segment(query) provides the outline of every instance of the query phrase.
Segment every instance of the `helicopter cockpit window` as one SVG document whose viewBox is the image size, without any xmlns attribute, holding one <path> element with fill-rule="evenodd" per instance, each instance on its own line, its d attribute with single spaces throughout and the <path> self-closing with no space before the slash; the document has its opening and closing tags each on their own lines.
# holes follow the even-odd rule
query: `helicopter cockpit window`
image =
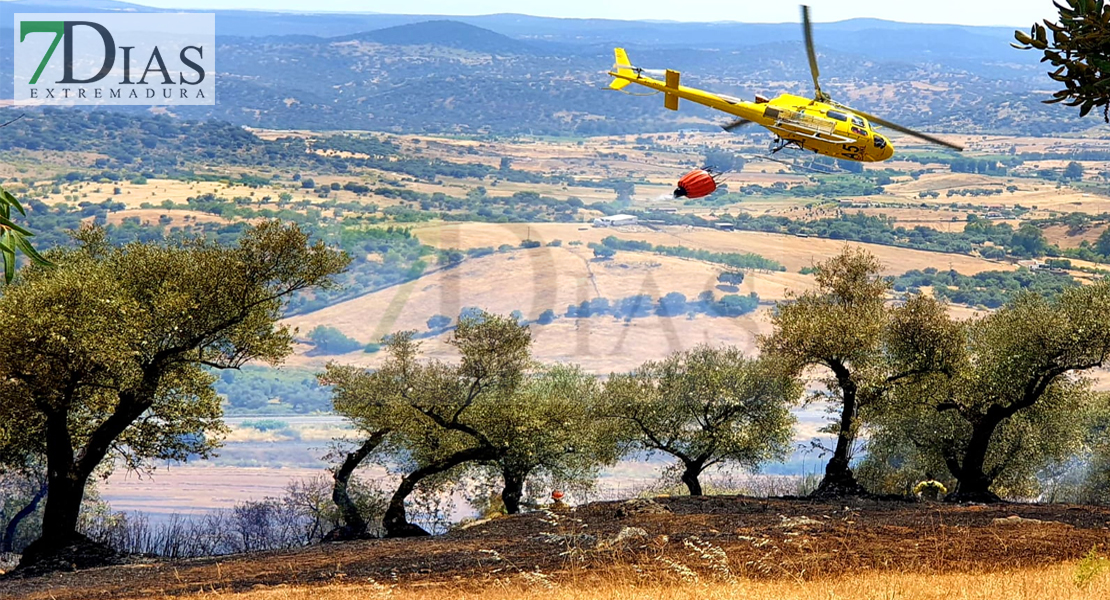
<svg viewBox="0 0 1110 600">
<path fill-rule="evenodd" d="M 874 146 L 878 149 L 884 149 L 887 145 L 886 139 L 881 136 L 876 134 L 873 139 Z"/>
<path fill-rule="evenodd" d="M 865 129 L 869 128 L 867 124 L 861 117 L 852 115 L 851 119 L 852 123 L 856 126 Z"/>
<path fill-rule="evenodd" d="M 834 119 L 838 121 L 847 121 L 848 119 L 847 115 L 843 113 L 834 110 L 830 110 L 826 113 L 829 118 Z"/>
</svg>

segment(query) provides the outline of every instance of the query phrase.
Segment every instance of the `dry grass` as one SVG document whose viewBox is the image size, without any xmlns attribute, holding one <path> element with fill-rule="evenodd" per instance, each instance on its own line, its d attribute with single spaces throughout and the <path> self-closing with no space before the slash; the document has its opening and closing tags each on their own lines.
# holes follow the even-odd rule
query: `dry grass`
<svg viewBox="0 0 1110 600">
<path fill-rule="evenodd" d="M 160 223 L 163 216 L 169 217 L 170 221 L 167 226 L 171 228 L 188 226 L 194 223 L 212 223 L 227 224 L 233 221 L 220 216 L 196 211 L 178 209 L 152 208 L 148 209 L 130 209 L 109 213 L 106 219 L 107 224 L 119 225 L 129 218 L 137 218 L 143 224 L 152 225 Z"/>
<path fill-rule="evenodd" d="M 838 254 L 847 243 L 843 241 L 818 238 L 802 238 L 789 235 L 754 232 L 726 232 L 679 227 L 664 227 L 657 231 L 640 228 L 596 228 L 583 224 L 528 224 L 450 223 L 416 227 L 414 232 L 422 242 L 440 248 L 469 248 L 507 244 L 518 245 L 522 240 L 531 239 L 543 242 L 559 239 L 565 244 L 570 241 L 599 242 L 611 235 L 630 240 L 642 240 L 661 245 L 678 245 L 717 252 L 755 253 L 782 263 L 791 273 Z M 894 275 L 913 269 L 950 267 L 961 273 L 970 275 L 986 270 L 1013 270 L 1011 265 L 964 255 L 946 254 L 871 244 L 852 242 L 847 245 L 863 247 L 877 256 L 884 266 L 884 273 Z"/>
<path fill-rule="evenodd" d="M 1095 226 L 1075 234 L 1069 234 L 1069 227 L 1066 225 L 1053 225 L 1042 229 L 1046 239 L 1049 243 L 1058 245 L 1062 248 L 1076 248 L 1080 246 L 1081 242 L 1086 241 L 1091 244 L 1095 243 L 1100 235 L 1107 229 L 1103 226 Z"/>
<path fill-rule="evenodd" d="M 519 309 L 528 319 L 535 319 L 548 308 L 563 316 L 568 305 L 603 296 L 611 301 L 643 293 L 658 298 L 670 292 L 681 292 L 691 301 L 707 289 L 719 297 L 727 292 L 716 289 L 720 266 L 702 262 L 627 252 L 610 261 L 592 262 L 588 248 L 566 246 L 558 248 L 543 247 L 467 260 L 461 265 L 285 321 L 305 333 L 320 324 L 327 324 L 364 343 L 380 339 L 383 335 L 402 330 L 426 331 L 427 318 L 439 314 L 455 317 L 464 306 L 476 306 L 503 315 Z M 637 318 L 628 323 L 609 317 L 579 320 L 560 318 L 550 325 L 533 327 L 537 358 L 546 361 L 575 360 L 600 373 L 632 367 L 649 358 L 656 358 L 704 342 L 733 344 L 754 352 L 755 334 L 768 332 L 766 319 L 761 311 L 736 319 L 678 316 Z M 813 286 L 813 278 L 795 273 L 750 273 L 738 290 L 740 294 L 757 293 L 763 302 L 785 299 L 787 291 L 803 291 Z M 333 358 L 348 364 L 375 365 L 382 357 L 358 351 L 339 357 L 291 357 L 289 365 L 318 367 Z M 442 358 L 454 354 L 442 338 L 426 341 L 427 355 Z"/>
<path fill-rule="evenodd" d="M 892 572 L 872 572 L 814 581 L 771 581 L 739 580 L 722 582 L 683 581 L 676 576 L 674 581 L 662 581 L 654 577 L 643 577 L 630 567 L 619 568 L 603 576 L 597 574 L 565 582 L 541 574 L 524 572 L 480 582 L 460 581 L 420 586 L 398 586 L 380 582 L 344 583 L 310 587 L 282 586 L 239 593 L 207 592 L 195 596 L 216 600 L 358 600 L 375 598 L 435 600 L 514 600 L 528 598 L 551 600 L 589 599 L 722 600 L 740 598 L 751 600 L 1100 600 L 1110 597 L 1110 578 L 1103 572 L 1084 584 L 1077 581 L 1077 563 L 1066 563 L 1049 567 L 981 574 L 956 573 L 939 575 Z"/>
<path fill-rule="evenodd" d="M 708 289 L 718 297 L 728 292 L 717 288 L 716 276 L 725 268 L 711 263 L 643 253 L 621 252 L 611 261 L 593 261 L 585 242 L 599 242 L 608 235 L 666 245 L 678 245 L 720 252 L 754 252 L 786 264 L 788 272 L 749 272 L 738 293 L 756 293 L 765 306 L 759 311 L 738 319 L 672 317 L 648 317 L 625 322 L 611 318 L 565 319 L 533 329 L 537 359 L 548 361 L 573 360 L 600 374 L 630 368 L 648 359 L 656 359 L 699 343 L 732 344 L 754 353 L 756 335 L 768 333 L 767 305 L 813 288 L 814 278 L 797 271 L 839 253 L 845 245 L 841 241 L 749 232 L 722 232 L 670 227 L 658 232 L 641 227 L 612 229 L 569 224 L 510 224 L 466 223 L 427 225 L 414 229 L 421 241 L 436 247 L 465 249 L 520 244 L 521 240 L 564 241 L 562 246 L 510 251 L 464 261 L 461 265 L 285 321 L 304 333 L 324 323 L 365 344 L 400 330 L 426 331 L 427 318 L 439 314 L 455 317 L 462 307 L 473 306 L 504 315 L 519 309 L 527 319 L 535 319 L 548 308 L 563 316 L 568 306 L 601 296 L 612 301 L 643 293 L 655 298 L 678 291 L 691 300 Z M 861 243 L 879 257 L 887 274 L 900 274 L 908 269 L 951 268 L 968 275 L 987 270 L 1011 270 L 1015 266 L 968 256 L 928 252 Z M 358 351 L 339 357 L 305 356 L 310 347 L 304 345 L 289 361 L 291 365 L 318 368 L 329 360 L 374 367 L 383 357 Z M 454 355 L 442 335 L 425 343 L 425 353 L 438 359 Z M 582 241 L 582 245 L 570 246 L 572 240 Z"/>
<path fill-rule="evenodd" d="M 43 200 L 48 204 L 66 202 L 64 195 L 80 194 L 80 201 L 99 203 L 109 200 L 125 204 L 129 208 L 140 208 L 141 203 L 159 204 L 166 200 L 170 200 L 176 203 L 184 203 L 188 197 L 193 197 L 211 193 L 229 198 L 239 195 L 247 195 L 254 190 L 259 196 L 269 194 L 269 189 L 265 193 L 242 186 L 229 188 L 226 184 L 215 182 L 191 182 L 163 179 L 149 179 L 147 184 L 138 185 L 123 181 L 116 183 L 79 182 L 71 184 L 62 185 L 62 193 L 51 195 Z M 114 194 L 114 187 L 120 187 L 121 194 Z M 71 205 L 76 202 L 68 201 Z"/>
</svg>

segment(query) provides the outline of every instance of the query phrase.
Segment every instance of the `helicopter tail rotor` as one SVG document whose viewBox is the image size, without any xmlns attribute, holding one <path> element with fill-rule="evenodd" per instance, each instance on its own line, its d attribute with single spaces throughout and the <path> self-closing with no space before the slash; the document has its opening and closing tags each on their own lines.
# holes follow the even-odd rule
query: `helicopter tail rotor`
<svg viewBox="0 0 1110 600">
<path fill-rule="evenodd" d="M 739 118 L 735 120 L 725 124 L 721 126 L 724 131 L 731 132 L 753 123 L 752 121 L 743 118 Z"/>
<path fill-rule="evenodd" d="M 615 48 L 615 58 L 614 71 L 619 77 L 614 78 L 609 87 L 615 90 L 621 90 L 630 83 L 630 79 L 633 79 L 638 75 L 631 65 L 626 52 L 623 48 Z"/>
</svg>

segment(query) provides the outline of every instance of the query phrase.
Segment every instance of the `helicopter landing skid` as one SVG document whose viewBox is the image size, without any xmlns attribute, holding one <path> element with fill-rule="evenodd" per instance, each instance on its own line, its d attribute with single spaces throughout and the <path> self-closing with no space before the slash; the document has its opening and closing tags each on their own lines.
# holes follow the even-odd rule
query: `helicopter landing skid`
<svg viewBox="0 0 1110 600">
<path fill-rule="evenodd" d="M 771 142 L 769 149 L 770 154 L 775 154 L 787 148 L 793 147 L 801 150 L 805 150 L 802 144 L 794 140 L 789 140 L 781 138 L 777 138 Z"/>
</svg>

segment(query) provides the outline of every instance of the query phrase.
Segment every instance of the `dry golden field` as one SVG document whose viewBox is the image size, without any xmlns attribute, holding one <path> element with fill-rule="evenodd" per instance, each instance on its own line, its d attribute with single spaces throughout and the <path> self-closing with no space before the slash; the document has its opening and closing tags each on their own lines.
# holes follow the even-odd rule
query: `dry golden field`
<svg viewBox="0 0 1110 600">
<path fill-rule="evenodd" d="M 742 580 L 724 583 L 718 582 L 647 581 L 631 570 L 606 576 L 583 577 L 568 583 L 553 583 L 536 576 L 505 577 L 505 581 L 482 585 L 454 582 L 408 587 L 376 582 L 331 584 L 319 586 L 286 585 L 243 592 L 201 592 L 179 596 L 183 600 L 202 598 L 214 600 L 517 600 L 532 599 L 557 600 L 912 600 L 1102 600 L 1110 596 L 1110 577 L 1102 575 L 1084 586 L 1076 585 L 1076 563 L 1065 563 L 1053 567 L 1021 569 L 999 573 L 958 573 L 937 575 L 891 572 L 856 574 L 812 581 L 774 581 Z M 137 596 L 135 600 L 145 600 L 153 596 Z"/>
<path fill-rule="evenodd" d="M 143 209 L 129 209 L 108 213 L 106 223 L 113 225 L 119 225 L 129 218 L 137 218 L 142 224 L 159 224 L 164 216 L 169 218 L 167 227 L 182 227 L 197 223 L 230 223 L 230 220 L 217 215 L 190 210 L 157 208 Z"/>
<path fill-rule="evenodd" d="M 440 248 L 472 248 L 505 244 L 517 245 L 526 238 L 546 243 L 557 238 L 566 245 L 569 241 L 598 242 L 611 235 L 626 239 L 647 241 L 659 245 L 678 245 L 717 252 L 755 253 L 783 264 L 789 272 L 797 273 L 801 268 L 811 266 L 840 252 L 846 244 L 863 247 L 876 255 L 885 266 L 885 274 L 901 274 L 910 269 L 937 268 L 952 268 L 962 273 L 973 274 L 986 270 L 1007 270 L 1015 268 L 1011 264 L 963 255 L 947 254 L 880 245 L 756 232 L 723 232 L 699 228 L 665 227 L 654 230 L 641 227 L 627 228 L 594 228 L 587 224 L 521 224 L 452 223 L 423 225 L 413 231 L 424 243 Z"/>
<path fill-rule="evenodd" d="M 720 266 L 698 261 L 636 253 L 621 253 L 611 261 L 592 261 L 592 252 L 583 246 L 565 246 L 516 251 L 466 260 L 458 267 L 434 272 L 419 279 L 285 320 L 303 332 L 325 323 L 366 344 L 390 333 L 403 330 L 426 331 L 427 318 L 439 314 L 455 317 L 464 306 L 475 306 L 503 315 L 519 309 L 527 319 L 535 319 L 548 308 L 563 316 L 567 306 L 600 297 L 613 301 L 642 293 L 656 298 L 677 290 L 691 300 L 707 289 L 719 296 L 726 293 L 716 289 Z M 646 358 L 654 358 L 704 342 L 736 344 L 754 352 L 754 335 L 767 331 L 766 318 L 759 312 L 738 319 L 670 317 L 643 317 L 627 323 L 610 317 L 577 320 L 561 318 L 548 325 L 532 327 L 537 357 L 547 362 L 572 360 L 583 364 L 590 370 L 602 372 L 634 366 Z M 756 292 L 764 302 L 784 299 L 789 290 L 803 291 L 813 286 L 812 277 L 793 273 L 751 273 L 739 287 L 738 293 Z M 294 366 L 316 366 L 331 358 L 346 363 L 374 365 L 382 356 L 357 352 L 337 357 L 312 357 L 299 354 L 288 361 Z M 427 341 L 425 349 L 429 356 L 442 357 L 452 354 L 443 336 Z"/>
<path fill-rule="evenodd" d="M 1106 225 L 1096 225 L 1072 235 L 1069 234 L 1069 227 L 1065 225 L 1054 225 L 1042 228 L 1046 239 L 1050 244 L 1055 244 L 1063 248 L 1075 248 L 1080 246 L 1081 242 L 1086 241 L 1091 244 L 1094 244 L 1098 238 L 1106 229 Z"/>
<path fill-rule="evenodd" d="M 575 224 L 500 224 L 466 223 L 419 226 L 414 230 L 420 240 L 437 248 L 517 247 L 522 240 L 562 241 L 562 246 L 510 251 L 466 260 L 456 267 L 432 271 L 419 279 L 371 293 L 284 321 L 304 334 L 320 324 L 335 327 L 364 344 L 380 340 L 383 335 L 404 330 L 427 331 L 426 320 L 437 314 L 455 317 L 463 307 L 473 306 L 504 315 L 516 310 L 532 321 L 548 308 L 561 318 L 551 324 L 532 327 L 537 358 L 546 362 L 574 361 L 593 372 L 606 373 L 631 367 L 701 343 L 732 344 L 754 354 L 758 335 L 770 332 L 768 310 L 773 303 L 813 288 L 814 277 L 797 272 L 840 252 L 845 243 L 832 240 L 747 232 L 722 232 L 669 227 L 661 231 L 639 228 L 604 229 Z M 719 297 L 726 293 L 757 293 L 764 307 L 742 318 L 684 317 L 646 317 L 626 322 L 613 318 L 570 319 L 563 317 L 567 306 L 600 297 L 613 301 L 642 293 L 657 298 L 671 292 L 682 293 L 691 301 L 707 289 Z M 753 252 L 786 264 L 787 272 L 750 272 L 737 290 L 719 288 L 716 278 L 726 268 L 717 264 L 645 253 L 620 252 L 612 260 L 596 261 L 585 243 L 598 242 L 609 235 L 661 244 L 701 248 L 717 252 Z M 1014 265 L 971 257 L 862 244 L 881 258 L 887 274 L 900 274 L 910 269 L 951 268 L 970 275 L 984 270 L 1010 270 Z M 329 360 L 368 366 L 376 365 L 384 357 L 359 351 L 339 356 L 311 356 L 309 345 L 302 345 L 288 363 L 293 366 L 319 368 Z M 446 334 L 424 340 L 426 355 L 437 358 L 454 356 Z"/>
</svg>

